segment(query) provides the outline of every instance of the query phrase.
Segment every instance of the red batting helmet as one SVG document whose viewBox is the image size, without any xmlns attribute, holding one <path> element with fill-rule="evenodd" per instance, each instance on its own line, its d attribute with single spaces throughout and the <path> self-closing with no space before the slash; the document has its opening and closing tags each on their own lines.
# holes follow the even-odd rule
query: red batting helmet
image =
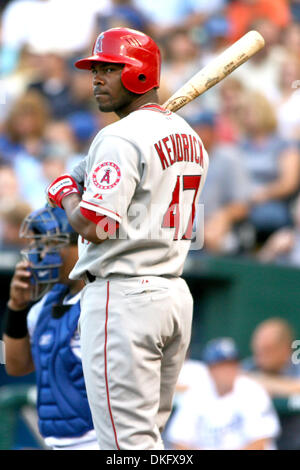
<svg viewBox="0 0 300 470">
<path fill-rule="evenodd" d="M 125 65 L 122 71 L 121 79 L 124 87 L 130 91 L 138 94 L 142 94 L 154 88 L 159 86 L 161 60 L 159 48 L 151 38 L 143 33 L 132 29 L 124 28 L 112 28 L 100 34 L 97 38 L 94 45 L 93 52 L 91 56 L 80 60 L 75 63 L 75 66 L 80 69 L 91 69 L 92 62 L 102 62 L 119 63 Z"/>
</svg>

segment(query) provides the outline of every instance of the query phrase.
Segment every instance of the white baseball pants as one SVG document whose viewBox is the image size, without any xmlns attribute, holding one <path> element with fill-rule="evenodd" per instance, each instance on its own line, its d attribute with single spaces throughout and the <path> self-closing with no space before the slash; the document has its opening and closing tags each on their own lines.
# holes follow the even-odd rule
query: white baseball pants
<svg viewBox="0 0 300 470">
<path fill-rule="evenodd" d="M 82 292 L 81 303 L 81 313 L 79 324 L 81 338 L 82 360 L 88 398 L 99 445 L 101 450 L 148 450 L 163 449 L 161 434 L 171 411 L 174 392 L 179 372 L 182 366 L 190 340 L 193 305 L 193 300 L 187 285 L 182 278 L 169 278 L 151 276 L 137 277 L 99 279 L 87 284 Z"/>
</svg>

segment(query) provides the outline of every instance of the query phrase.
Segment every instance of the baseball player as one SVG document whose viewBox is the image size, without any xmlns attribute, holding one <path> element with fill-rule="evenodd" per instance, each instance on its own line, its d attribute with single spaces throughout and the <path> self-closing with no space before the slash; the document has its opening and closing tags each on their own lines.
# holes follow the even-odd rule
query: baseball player
<svg viewBox="0 0 300 470">
<path fill-rule="evenodd" d="M 39 428 L 47 446 L 54 449 L 69 450 L 99 449 L 87 399 L 82 369 L 79 337 L 77 328 L 80 311 L 80 293 L 82 282 L 68 280 L 68 275 L 77 259 L 77 235 L 69 224 L 64 211 L 58 208 L 43 208 L 32 213 L 26 217 L 21 228 L 21 237 L 33 240 L 29 247 L 22 251 L 24 258 L 17 266 L 10 286 L 10 296 L 7 307 L 4 331 L 4 338 L 6 350 L 6 367 L 9 374 L 18 376 L 27 374 L 35 370 L 37 379 Z M 41 299 L 32 306 L 31 300 Z"/>
<path fill-rule="evenodd" d="M 73 171 L 73 175 L 61 175 L 48 188 L 47 193 L 50 203 L 64 208 L 70 223 L 79 234 L 79 259 L 70 275 L 71 279 L 84 279 L 86 283 L 81 299 L 80 329 L 83 367 L 89 401 L 97 436 L 101 449 L 162 449 L 161 432 L 170 413 L 175 385 L 190 339 L 193 304 L 192 297 L 184 280 L 180 277 L 189 248 L 196 205 L 206 177 L 208 158 L 200 138 L 182 118 L 162 108 L 158 103 L 157 89 L 159 85 L 161 60 L 158 45 L 144 33 L 125 28 L 113 28 L 100 34 L 95 43 L 92 55 L 75 63 L 78 68 L 89 70 L 92 75 L 94 95 L 101 112 L 116 112 L 120 120 L 104 128 L 96 135 L 85 161 L 85 173 L 83 194 L 78 187 L 78 168 Z"/>
</svg>

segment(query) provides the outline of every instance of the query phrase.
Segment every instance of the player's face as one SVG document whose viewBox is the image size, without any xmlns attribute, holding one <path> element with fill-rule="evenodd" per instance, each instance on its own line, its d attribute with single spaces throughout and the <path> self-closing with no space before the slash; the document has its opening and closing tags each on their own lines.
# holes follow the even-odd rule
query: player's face
<svg viewBox="0 0 300 470">
<path fill-rule="evenodd" d="M 77 259 L 77 246 L 67 245 L 62 247 L 60 243 L 56 241 L 42 238 L 41 243 L 42 241 L 42 245 L 41 257 L 42 259 L 49 253 L 53 252 L 53 250 L 58 250 L 60 257 L 61 255 L 62 264 L 59 270 L 59 278 L 60 282 L 67 284 L 69 280 L 68 276 L 70 272 L 73 268 Z M 74 251 L 76 254 L 75 256 Z"/>
<path fill-rule="evenodd" d="M 215 383 L 217 389 L 220 395 L 223 395 L 231 392 L 233 388 L 235 380 L 239 371 L 239 366 L 237 361 L 222 361 L 224 362 L 217 363 L 209 366 L 209 370 L 212 377 Z"/>
<path fill-rule="evenodd" d="M 121 79 L 122 70 L 124 66 L 122 64 L 104 63 L 97 63 L 95 62 L 91 69 L 93 76 L 93 87 L 94 95 L 98 103 L 100 111 L 105 112 L 115 112 L 119 115 L 122 114 L 122 110 L 129 106 L 133 100 L 133 93 L 129 92 L 123 85 Z"/>
</svg>

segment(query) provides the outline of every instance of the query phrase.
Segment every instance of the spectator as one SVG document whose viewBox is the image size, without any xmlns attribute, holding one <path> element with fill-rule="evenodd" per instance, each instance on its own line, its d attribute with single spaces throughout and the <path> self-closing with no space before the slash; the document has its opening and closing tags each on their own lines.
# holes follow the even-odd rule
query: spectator
<svg viewBox="0 0 300 470">
<path fill-rule="evenodd" d="M 240 114 L 242 109 L 243 99 L 245 92 L 245 88 L 241 81 L 234 77 L 229 77 L 221 83 L 219 91 L 220 99 L 218 112 L 216 118 L 216 140 L 221 143 L 234 144 L 240 140 L 241 134 Z"/>
<path fill-rule="evenodd" d="M 292 56 L 288 56 L 284 62 L 283 60 L 280 76 L 280 95 L 276 105 L 276 111 L 278 122 L 278 133 L 283 139 L 294 140 L 300 140 L 300 118 L 299 114 L 300 100 L 300 61 L 298 57 Z"/>
<path fill-rule="evenodd" d="M 173 94 L 183 83 L 192 77 L 195 73 L 199 71 L 201 60 L 199 48 L 189 32 L 189 31 L 179 26 L 177 29 L 165 36 L 163 40 L 165 59 L 162 71 L 163 86 L 168 89 L 169 96 Z M 194 100 L 178 112 L 185 117 L 190 117 L 199 112 L 199 102 Z"/>
<path fill-rule="evenodd" d="M 20 50 L 18 61 L 14 71 L 1 77 L 1 103 L 6 105 L 0 107 L 0 125 L 4 122 L 14 104 L 27 90 L 29 83 L 34 81 L 39 72 L 39 64 L 37 61 L 35 56 L 25 47 Z"/>
<path fill-rule="evenodd" d="M 152 21 L 152 27 L 154 30 L 156 38 L 171 32 L 180 25 L 189 29 L 195 26 L 197 27 L 203 23 L 210 15 L 221 12 L 223 9 L 225 4 L 225 0 L 201 0 L 201 3 L 197 0 L 185 0 L 184 2 L 180 0 L 170 0 L 162 2 L 159 0 L 154 0 L 150 2 L 146 0 L 136 0 L 137 5 Z"/>
<path fill-rule="evenodd" d="M 53 179 L 66 172 L 69 158 L 71 160 L 73 156 L 70 152 L 68 147 L 62 144 L 47 143 L 44 146 L 39 156 L 40 160 L 28 157 L 23 159 L 21 155 L 18 160 L 18 164 L 16 168 L 16 172 L 20 183 L 20 191 L 24 199 L 29 202 L 33 209 L 39 208 L 45 199 L 45 189 Z"/>
<path fill-rule="evenodd" d="M 198 28 L 199 29 L 192 30 L 192 35 L 195 40 L 197 47 L 200 48 L 201 54 L 201 62 L 199 68 L 206 66 L 220 55 L 228 45 L 228 34 L 229 24 L 224 16 L 216 15 L 209 17 L 203 26 Z M 216 86 L 209 90 L 196 101 L 197 106 L 213 112 L 218 112 L 220 104 L 220 95 L 219 97 L 220 87 Z"/>
<path fill-rule="evenodd" d="M 71 92 L 71 86 L 70 73 L 67 62 L 65 57 L 53 49 L 44 50 L 39 47 L 39 44 L 36 44 L 35 48 L 32 48 L 31 52 L 37 54 L 40 65 L 40 76 L 38 80 L 29 84 L 28 90 L 34 90 L 41 94 L 46 99 L 51 112 L 51 117 L 58 119 L 64 118 L 75 110 L 75 106 Z"/>
<path fill-rule="evenodd" d="M 168 440 L 169 431 L 169 427 L 173 420 L 172 419 L 177 409 L 181 407 L 184 398 L 188 392 L 196 387 L 200 387 L 209 380 L 208 372 L 207 368 L 204 363 L 198 360 L 192 359 L 187 356 L 187 357 L 182 367 L 177 381 L 173 404 L 172 412 L 170 417 L 164 430 L 162 437 L 166 449 L 171 448 L 172 444 Z"/>
<path fill-rule="evenodd" d="M 71 126 L 70 121 L 64 120 L 52 120 L 48 122 L 45 131 L 45 137 L 47 142 L 51 144 L 51 143 L 56 144 L 60 144 L 69 149 L 70 154 L 71 153 L 75 152 L 76 144 L 74 138 L 74 133 Z"/>
<path fill-rule="evenodd" d="M 25 245 L 24 240 L 20 240 L 19 233 L 22 222 L 25 217 L 31 210 L 31 208 L 29 204 L 20 200 L 16 200 L 4 201 L 0 204 L 0 249 L 7 251 L 18 251 Z"/>
<path fill-rule="evenodd" d="M 249 93 L 245 98 L 243 111 L 241 115 L 241 121 L 245 137 L 240 144 L 240 151 L 243 155 L 244 161 L 250 176 L 251 187 L 251 196 L 250 200 L 252 208 L 249 215 L 249 219 L 255 228 L 258 242 L 264 241 L 273 231 L 292 224 L 290 212 L 290 201 L 294 198 L 299 186 L 300 166 L 299 152 L 295 146 L 288 142 L 284 142 L 276 133 L 277 129 L 277 123 L 275 113 L 273 108 L 266 98 L 258 93 Z"/>
<path fill-rule="evenodd" d="M 49 154 L 49 145 L 47 144 L 45 131 L 46 131 L 49 121 L 48 109 L 42 97 L 36 92 L 31 91 L 27 93 L 19 99 L 11 110 L 9 115 L 5 123 L 4 131 L 0 137 L 0 146 L 2 149 L 2 153 L 8 165 L 12 165 L 11 169 L 6 168 L 6 173 L 13 174 L 17 178 L 18 194 L 34 208 L 38 208 L 44 200 L 44 192 L 45 188 L 49 182 L 49 173 L 57 175 L 66 170 L 68 159 L 72 157 L 72 148 L 56 144 L 56 148 L 51 150 L 52 154 Z"/>
<path fill-rule="evenodd" d="M 216 118 L 214 114 L 206 112 L 199 115 L 192 124 L 195 130 L 199 134 L 210 157 L 210 166 L 205 185 L 201 194 L 199 203 L 204 204 L 204 235 L 205 243 L 204 247 L 209 251 L 214 252 L 237 252 L 240 248 L 240 241 L 234 229 L 237 223 L 246 218 L 248 210 L 249 186 L 248 176 L 242 160 L 238 154 L 237 149 L 231 145 L 218 145 L 216 135 Z"/>
<path fill-rule="evenodd" d="M 228 5 L 227 10 L 227 17 L 230 23 L 230 41 L 233 42 L 240 38 L 244 34 L 252 28 L 250 27 L 254 20 L 261 18 L 266 18 L 275 25 L 280 28 L 286 27 L 289 23 L 291 17 L 288 5 L 286 0 L 261 0 L 231 0 Z"/>
<path fill-rule="evenodd" d="M 294 228 L 288 228 L 280 229 L 270 236 L 266 242 L 259 251 L 257 255 L 258 259 L 263 262 L 272 262 L 278 264 L 289 265 L 299 267 L 300 265 L 300 197 L 298 197 L 294 210 Z"/>
<path fill-rule="evenodd" d="M 46 186 L 44 188 L 47 186 L 48 182 L 52 181 L 60 175 L 64 173 L 66 168 L 67 161 L 69 157 L 68 147 L 67 149 L 61 145 L 50 145 L 50 144 L 44 148 L 44 152 L 42 156 L 42 164 L 43 174 L 45 178 L 46 182 Z"/>
<path fill-rule="evenodd" d="M 96 115 L 99 115 L 96 112 L 96 107 L 94 102 L 91 98 L 92 92 L 92 86 L 91 81 L 89 75 L 80 70 L 76 69 L 74 70 L 70 70 L 70 94 L 73 108 L 74 112 L 80 112 L 84 111 L 88 112 L 92 112 Z"/>
<path fill-rule="evenodd" d="M 22 197 L 22 189 L 13 166 L 2 162 L 0 165 L 0 248 L 6 250 L 14 251 L 19 250 L 22 243 L 20 240 L 18 235 L 21 223 L 26 214 L 31 210 L 29 203 Z"/>
<path fill-rule="evenodd" d="M 244 85 L 248 89 L 261 92 L 265 96 L 272 102 L 276 101 L 280 92 L 279 87 L 279 78 L 282 63 L 286 56 L 286 51 L 283 47 L 279 45 L 279 35 L 280 31 L 276 25 L 269 20 L 265 19 L 260 19 L 252 23 L 250 29 L 256 30 L 261 33 L 265 40 L 265 46 L 247 62 L 240 67 L 233 73 L 233 77 L 238 78 Z"/>
<path fill-rule="evenodd" d="M 49 117 L 47 105 L 41 96 L 35 92 L 28 92 L 21 96 L 15 103 L 11 109 L 3 126 L 4 131 L 0 136 L 0 151 L 3 157 L 9 162 L 13 163 L 16 158 L 17 154 L 24 153 L 28 155 L 38 155 L 42 148 L 45 127 Z"/>
<path fill-rule="evenodd" d="M 283 319 L 279 318 L 270 318 L 259 324 L 253 333 L 251 343 L 253 357 L 244 362 L 245 370 L 261 371 L 266 374 L 281 376 L 294 377 L 300 378 L 300 365 L 292 364 L 291 359 L 292 350 L 291 348 L 294 336 L 291 326 Z M 300 379 L 297 384 L 300 386 Z"/>
<path fill-rule="evenodd" d="M 142 31 L 146 34 L 152 35 L 150 24 L 149 26 L 149 18 L 143 12 L 136 4 L 133 0 L 111 0 L 111 3 L 104 11 L 99 14 L 98 19 L 97 31 L 104 31 L 108 29 L 122 25 L 122 27 L 126 27 L 141 31 Z"/>
<path fill-rule="evenodd" d="M 19 199 L 20 197 L 20 187 L 18 179 L 15 171 L 13 167 L 9 164 L 5 162 L 1 162 L 0 167 L 0 201 L 1 205 L 4 205 L 8 202 L 12 200 Z"/>
<path fill-rule="evenodd" d="M 93 115 L 83 111 L 70 115 L 67 120 L 55 121 L 51 121 L 48 125 L 45 131 L 45 136 L 50 146 L 59 147 L 65 154 L 65 159 L 66 171 L 69 172 L 87 153 L 90 141 L 99 128 Z"/>
<path fill-rule="evenodd" d="M 235 343 L 229 338 L 220 338 L 209 342 L 204 349 L 203 359 L 207 366 L 208 370 L 207 380 L 203 380 L 201 386 L 197 386 L 186 393 L 179 408 L 170 424 L 168 435 L 169 441 L 173 443 L 174 448 L 181 450 L 193 449 L 228 450 L 265 450 L 274 448 L 274 438 L 279 434 L 279 425 L 277 417 L 270 400 L 264 389 L 253 380 L 242 375 L 238 360 L 238 353 Z"/>
<path fill-rule="evenodd" d="M 294 21 L 300 22 L 300 1 L 298 0 L 290 0 L 290 5 L 291 13 L 293 17 Z"/>
<path fill-rule="evenodd" d="M 288 54 L 294 55 L 295 57 L 299 57 L 300 43 L 300 24 L 298 23 L 292 23 L 283 31 L 282 38 L 282 42 L 283 46 Z"/>
<path fill-rule="evenodd" d="M 254 379 L 263 386 L 272 397 L 289 397 L 300 393 L 300 365 L 292 362 L 292 345 L 294 338 L 294 334 L 291 327 L 288 322 L 281 318 L 269 318 L 257 326 L 252 336 L 251 345 L 253 356 L 244 361 L 244 370 L 249 371 L 249 377 Z M 280 416 L 282 432 L 278 440 L 278 449 L 300 450 L 300 414 L 292 414 L 285 416 Z"/>
<path fill-rule="evenodd" d="M 201 386 L 202 381 L 207 375 L 207 369 L 201 361 L 189 358 L 187 358 L 184 363 L 180 372 L 177 382 L 176 389 L 175 402 L 177 405 L 181 402 L 182 398 L 187 391 L 192 389 L 196 386 Z"/>
<path fill-rule="evenodd" d="M 34 90 L 41 94 L 47 102 L 49 108 L 53 119 L 64 119 L 74 112 L 91 111 L 95 110 L 95 105 L 91 99 L 91 83 L 81 71 L 72 70 L 65 56 L 54 50 L 41 51 L 37 45 L 34 50 L 30 50 L 39 64 L 39 74 L 28 86 L 28 90 Z"/>
<path fill-rule="evenodd" d="M 204 65 L 218 56 L 228 45 L 228 36 L 229 26 L 228 22 L 224 16 L 218 15 L 214 15 L 207 20 L 203 27 L 199 32 L 199 41 L 203 44 L 204 54 L 203 61 Z M 204 40 L 201 41 L 201 34 L 204 34 Z"/>
</svg>

